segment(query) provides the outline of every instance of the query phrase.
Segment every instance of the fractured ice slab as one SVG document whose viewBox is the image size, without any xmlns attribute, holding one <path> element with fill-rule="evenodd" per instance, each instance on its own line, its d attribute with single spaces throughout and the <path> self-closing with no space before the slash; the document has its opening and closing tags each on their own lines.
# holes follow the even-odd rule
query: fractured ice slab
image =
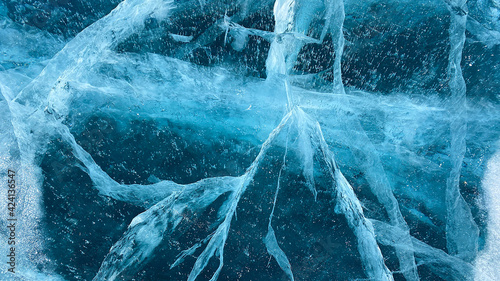
<svg viewBox="0 0 500 281">
<path fill-rule="evenodd" d="M 80 6 L 80 1 L 42 3 L 25 0 L 23 6 L 7 0 L 1 6 L 0 106 L 6 113 L 0 118 L 2 171 L 14 167 L 20 172 L 19 217 L 19 279 L 24 280 L 365 280 L 493 280 L 498 256 L 494 250 L 498 231 L 493 174 L 500 131 L 500 109 L 496 89 L 500 82 L 498 63 L 498 4 L 493 1 L 361 1 L 322 0 L 232 1 L 123 1 L 112 10 L 113 1 L 96 12 Z M 86 20 L 65 26 L 56 19 L 81 21 L 80 15 L 90 15 Z M 0 277 L 12 278 L 2 266 Z M 7 218 L 4 205 L 0 216 Z"/>
</svg>

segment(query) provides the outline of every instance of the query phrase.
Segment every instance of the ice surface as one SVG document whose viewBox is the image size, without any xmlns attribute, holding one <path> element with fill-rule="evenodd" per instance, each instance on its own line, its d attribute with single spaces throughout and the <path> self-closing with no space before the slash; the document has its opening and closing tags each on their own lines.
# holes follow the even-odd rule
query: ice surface
<svg viewBox="0 0 500 281">
<path fill-rule="evenodd" d="M 447 247 L 451 254 L 455 255 L 459 255 L 470 261 L 477 254 L 479 229 L 473 219 L 469 207 L 460 194 L 459 183 L 463 159 L 465 154 L 466 146 L 465 142 L 467 126 L 466 115 L 466 87 L 460 66 L 465 35 L 467 12 L 466 1 L 461 1 L 458 0 L 447 3 L 451 14 L 450 37 L 450 50 L 448 68 L 448 72 L 449 86 L 451 94 L 450 101 L 450 111 L 453 115 L 450 127 L 451 134 L 450 155 L 452 162 L 452 169 L 447 182 L 446 194 L 447 214 L 446 235 L 447 233 Z"/>
<path fill-rule="evenodd" d="M 498 192 L 499 188 L 499 182 L 498 178 L 500 165 L 499 153 L 497 151 L 489 162 L 482 184 L 485 190 L 485 195 L 484 199 L 486 207 L 489 211 L 488 236 L 485 247 L 479 254 L 475 262 L 475 280 L 494 280 L 499 278 L 500 276 L 496 268 L 490 265 L 499 260 L 498 259 L 500 254 L 498 250 L 499 235 L 498 226 L 500 222 L 499 214 L 500 216 L 499 204 L 498 200 L 500 199 Z"/>
<path fill-rule="evenodd" d="M 378 240 L 385 245 L 394 245 L 396 248 L 401 247 L 403 248 L 410 247 L 415 254 L 415 256 L 420 265 L 428 264 L 429 269 L 442 279 L 457 280 L 472 280 L 472 275 L 471 275 L 473 268 L 470 264 L 465 262 L 458 258 L 451 256 L 440 250 L 432 247 L 415 238 L 412 238 L 412 243 L 409 245 L 405 242 L 401 243 L 400 239 L 404 239 L 405 234 L 396 228 L 379 221 L 373 221 L 375 226 Z M 438 260 L 439 265 L 435 264 Z"/>
<path fill-rule="evenodd" d="M 6 170 L 18 171 L 16 273 L 9 272 L 3 253 L 0 279 L 12 280 L 496 280 L 498 261 L 498 142 L 500 138 L 499 2 L 495 1 L 424 1 L 279 0 L 203 1 L 128 0 L 122 1 L 7 1 L 0 1 L 0 109 L 0 162 L 2 182 L 7 182 Z M 7 204 L 1 204 L 2 239 L 7 242 Z M 5 254 L 10 246 L 3 242 L 0 249 Z"/>
</svg>

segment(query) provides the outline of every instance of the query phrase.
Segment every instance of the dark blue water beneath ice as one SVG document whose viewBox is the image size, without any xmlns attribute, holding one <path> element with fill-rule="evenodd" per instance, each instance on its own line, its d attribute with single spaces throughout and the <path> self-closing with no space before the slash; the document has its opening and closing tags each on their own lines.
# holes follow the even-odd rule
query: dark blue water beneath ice
<svg viewBox="0 0 500 281">
<path fill-rule="evenodd" d="M 187 280 L 209 280 L 218 273 L 218 280 L 291 280 L 286 263 L 297 280 L 487 280 L 499 257 L 494 251 L 499 232 L 496 214 L 491 206 L 500 195 L 484 182 L 499 140 L 500 34 L 499 5 L 493 1 L 299 1 L 269 0 L 241 1 L 75 1 L 4 0 L 0 2 L 0 74 L 1 106 L 8 112 L 0 122 L 6 144 L 0 155 L 12 163 L 19 163 L 33 183 L 19 199 L 20 213 L 25 207 L 26 227 L 37 230 L 18 234 L 29 242 L 20 251 L 19 280 L 59 278 L 65 280 Z M 233 177 L 237 185 L 220 192 L 226 177 Z M 178 266 L 171 267 L 188 248 L 193 249 Z M 271 217 L 276 244 L 268 242 Z M 199 184 L 214 177 L 221 180 L 212 186 Z M 225 265 L 218 271 L 222 251 Z M 29 203 L 36 207 L 36 215 L 30 213 Z M 202 256 L 212 248 L 206 260 Z"/>
</svg>

